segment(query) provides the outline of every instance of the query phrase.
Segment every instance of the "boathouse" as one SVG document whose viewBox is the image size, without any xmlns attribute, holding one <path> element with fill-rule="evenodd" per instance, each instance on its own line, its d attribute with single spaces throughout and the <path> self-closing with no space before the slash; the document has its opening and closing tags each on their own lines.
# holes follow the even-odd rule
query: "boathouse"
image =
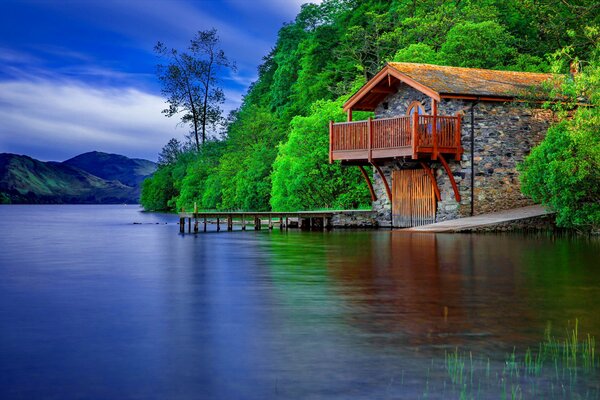
<svg viewBox="0 0 600 400">
<path fill-rule="evenodd" d="M 348 122 L 330 124 L 330 163 L 339 160 L 343 164 L 360 168 L 370 189 L 375 218 L 380 226 L 407 227 L 530 205 L 531 201 L 521 194 L 516 166 L 542 140 L 552 118 L 552 112 L 541 108 L 541 102 L 545 99 L 540 86 L 553 78 L 552 74 L 516 72 L 453 67 L 424 64 L 391 62 L 387 65 L 344 104 Z M 353 121 L 352 115 L 355 110 L 374 112 L 374 117 L 363 121 Z M 372 182 L 364 167 L 373 168 Z"/>
</svg>

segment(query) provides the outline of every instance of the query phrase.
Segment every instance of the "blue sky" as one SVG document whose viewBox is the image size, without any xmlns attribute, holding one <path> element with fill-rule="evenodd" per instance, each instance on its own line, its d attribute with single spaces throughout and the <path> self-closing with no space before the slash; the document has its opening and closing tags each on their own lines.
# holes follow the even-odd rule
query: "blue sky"
<svg viewBox="0 0 600 400">
<path fill-rule="evenodd" d="M 178 119 L 166 117 L 160 112 L 165 106 L 155 74 L 156 57 L 152 50 L 158 40 L 168 46 L 183 49 L 198 30 L 216 28 L 227 56 L 237 63 L 238 71 L 224 76 L 223 85 L 227 98 L 224 110 L 236 108 L 250 83 L 255 79 L 261 59 L 274 46 L 277 32 L 284 22 L 292 21 L 305 0 L 2 0 L 0 22 L 0 152 L 26 154 L 38 159 L 61 161 L 87 151 L 96 150 L 155 160 L 162 146 L 172 137 L 183 138 L 188 129 L 177 125 Z"/>
</svg>

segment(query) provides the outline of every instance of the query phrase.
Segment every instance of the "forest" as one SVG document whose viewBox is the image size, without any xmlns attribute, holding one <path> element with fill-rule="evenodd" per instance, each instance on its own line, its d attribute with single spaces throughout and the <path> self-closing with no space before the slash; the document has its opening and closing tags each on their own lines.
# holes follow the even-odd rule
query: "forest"
<svg viewBox="0 0 600 400">
<path fill-rule="evenodd" d="M 355 208 L 369 206 L 369 192 L 358 169 L 328 162 L 328 120 L 343 121 L 342 103 L 388 61 L 397 61 L 520 71 L 568 73 L 573 60 L 582 65 L 583 86 L 575 84 L 565 89 L 574 98 L 583 90 L 597 106 L 598 76 L 600 10 L 596 0 L 420 0 L 324 0 L 320 5 L 304 4 L 293 22 L 283 25 L 271 52 L 265 55 L 256 80 L 248 90 L 239 109 L 229 115 L 221 136 L 208 138 L 198 149 L 172 139 L 161 152 L 158 172 L 144 182 L 141 202 L 146 210 L 191 210 L 196 202 L 198 209 L 215 210 L 282 211 Z M 597 125 L 592 125 L 590 139 L 596 152 L 588 155 L 587 171 L 592 174 L 600 157 Z M 534 178 L 530 173 L 530 194 L 545 202 L 544 193 L 535 193 L 535 186 L 554 183 L 542 177 L 545 168 L 538 168 Z M 592 107 L 585 119 L 598 122 L 597 107 Z M 525 169 L 535 170 L 534 158 Z M 354 119 L 362 119 L 369 115 L 356 113 Z M 580 182 L 572 182 L 574 192 L 578 191 Z"/>
</svg>

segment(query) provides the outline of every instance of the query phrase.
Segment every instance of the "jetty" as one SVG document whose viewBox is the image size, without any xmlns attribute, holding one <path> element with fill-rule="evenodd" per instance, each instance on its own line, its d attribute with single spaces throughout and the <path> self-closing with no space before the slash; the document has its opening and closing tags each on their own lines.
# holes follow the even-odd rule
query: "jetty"
<svg viewBox="0 0 600 400">
<path fill-rule="evenodd" d="M 256 230 L 261 230 L 264 224 L 269 229 L 276 227 L 280 229 L 297 228 L 304 230 L 326 230 L 334 227 L 334 218 L 348 217 L 360 220 L 368 220 L 373 212 L 369 210 L 333 210 L 331 211 L 273 212 L 195 212 L 187 213 L 183 212 L 179 214 L 179 223 L 180 233 L 185 233 L 187 228 L 187 233 L 207 232 L 207 224 L 216 224 L 216 230 L 220 232 L 222 224 L 229 231 L 234 231 L 234 225 L 241 225 L 241 230 L 245 231 L 249 226 Z M 362 226 L 374 227 L 374 223 L 367 223 Z"/>
</svg>

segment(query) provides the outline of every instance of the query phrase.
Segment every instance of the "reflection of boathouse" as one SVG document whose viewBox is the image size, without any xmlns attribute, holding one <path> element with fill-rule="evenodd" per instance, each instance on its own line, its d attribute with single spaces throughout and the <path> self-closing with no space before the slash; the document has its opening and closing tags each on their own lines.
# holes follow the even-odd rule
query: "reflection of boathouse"
<svg viewBox="0 0 600 400">
<path fill-rule="evenodd" d="M 540 96 L 533 90 L 552 78 L 551 74 L 499 71 L 406 63 L 389 63 L 346 102 L 344 108 L 348 115 L 348 123 L 330 123 L 330 161 L 340 160 L 343 164 L 359 166 L 368 182 L 379 225 L 405 227 L 529 205 L 530 201 L 521 195 L 516 166 L 543 137 L 552 114 L 539 108 Z M 365 121 L 352 121 L 352 110 L 373 111 L 376 117 Z M 372 184 L 363 166 L 374 167 Z M 529 105 L 522 100 L 526 98 L 532 100 Z"/>
</svg>

